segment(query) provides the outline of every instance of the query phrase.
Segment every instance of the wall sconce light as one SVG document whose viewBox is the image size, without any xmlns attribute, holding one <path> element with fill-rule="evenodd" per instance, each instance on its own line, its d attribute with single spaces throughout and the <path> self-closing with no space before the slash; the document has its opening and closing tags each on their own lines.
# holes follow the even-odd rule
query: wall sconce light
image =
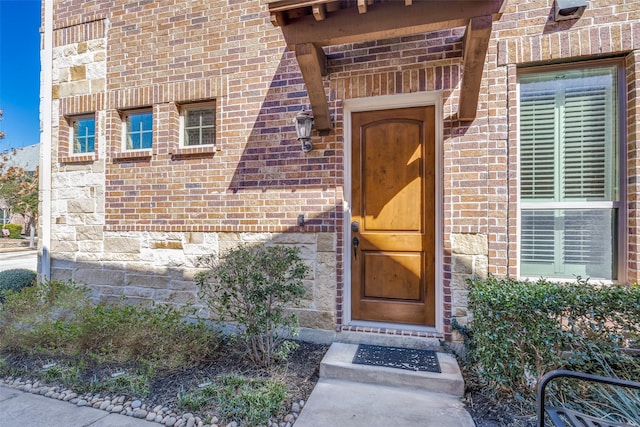
<svg viewBox="0 0 640 427">
<path fill-rule="evenodd" d="M 583 13 L 587 6 L 586 0 L 555 0 L 555 21 L 569 20 L 574 19 L 578 19 Z"/>
<path fill-rule="evenodd" d="M 303 110 L 296 115 L 295 120 L 295 126 L 297 135 L 297 139 L 301 142 L 302 149 L 305 153 L 310 151 L 313 149 L 313 145 L 311 141 L 311 131 L 314 120 L 313 116 L 303 109 Z"/>
</svg>

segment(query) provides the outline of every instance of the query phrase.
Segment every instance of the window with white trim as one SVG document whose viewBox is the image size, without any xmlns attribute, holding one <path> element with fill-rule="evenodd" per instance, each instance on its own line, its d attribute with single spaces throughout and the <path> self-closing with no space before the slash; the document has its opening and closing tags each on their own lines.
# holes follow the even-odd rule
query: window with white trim
<svg viewBox="0 0 640 427">
<path fill-rule="evenodd" d="M 71 119 L 71 145 L 73 154 L 87 154 L 95 152 L 95 116 L 85 116 Z"/>
<path fill-rule="evenodd" d="M 204 103 L 185 105 L 181 108 L 180 126 L 181 128 L 181 146 L 186 147 L 208 145 L 215 145 L 216 140 L 215 137 L 215 122 L 216 118 L 215 113 L 215 103 Z"/>
<path fill-rule="evenodd" d="M 573 278 L 577 276 L 609 280 L 618 279 L 618 241 L 621 223 L 619 156 L 620 136 L 619 128 L 620 100 L 618 84 L 619 66 L 612 64 L 582 68 L 559 68 L 555 70 L 523 73 L 519 76 L 520 126 L 520 272 L 522 276 Z"/>
<path fill-rule="evenodd" d="M 152 149 L 153 132 L 153 116 L 151 110 L 139 110 L 139 111 L 125 112 L 123 122 L 124 128 L 123 132 L 124 142 L 124 150 L 133 150 Z"/>
</svg>

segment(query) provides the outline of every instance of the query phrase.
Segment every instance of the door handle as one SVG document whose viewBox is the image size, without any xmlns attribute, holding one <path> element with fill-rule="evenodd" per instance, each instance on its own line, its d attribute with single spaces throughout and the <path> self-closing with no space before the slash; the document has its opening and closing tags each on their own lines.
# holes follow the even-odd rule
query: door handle
<svg viewBox="0 0 640 427">
<path fill-rule="evenodd" d="M 352 242 L 353 249 L 354 253 L 354 258 L 357 259 L 357 251 L 359 243 L 359 241 L 358 237 L 353 237 Z"/>
</svg>

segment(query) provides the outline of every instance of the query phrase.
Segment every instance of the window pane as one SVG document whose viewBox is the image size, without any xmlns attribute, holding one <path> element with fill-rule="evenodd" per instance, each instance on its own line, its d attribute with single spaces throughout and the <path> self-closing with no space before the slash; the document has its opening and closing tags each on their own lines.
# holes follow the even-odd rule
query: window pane
<svg viewBox="0 0 640 427">
<path fill-rule="evenodd" d="M 74 137 L 73 142 L 73 153 L 89 153 L 94 152 L 95 142 L 95 119 L 91 118 L 87 118 L 73 121 L 73 133 Z"/>
<path fill-rule="evenodd" d="M 618 196 L 617 175 L 615 168 L 617 156 L 617 68 L 612 66 L 590 69 L 556 71 L 522 76 L 520 82 L 521 193 L 523 200 L 572 201 L 596 200 L 603 201 L 616 201 Z"/>
<path fill-rule="evenodd" d="M 153 118 L 151 113 L 143 112 L 145 113 L 135 113 L 127 115 L 127 149 L 147 149 L 152 147 L 152 141 L 153 137 L 152 126 Z"/>
<path fill-rule="evenodd" d="M 184 145 L 188 146 L 208 144 L 215 144 L 215 108 L 204 108 L 202 109 L 189 109 L 185 111 L 184 126 Z"/>
<path fill-rule="evenodd" d="M 616 225 L 617 209 L 557 209 L 555 210 L 523 210 L 521 214 L 522 221 L 521 254 L 521 273 L 526 276 L 569 277 L 579 276 L 603 279 L 616 279 L 615 258 L 617 242 L 616 235 L 617 223 Z"/>
</svg>

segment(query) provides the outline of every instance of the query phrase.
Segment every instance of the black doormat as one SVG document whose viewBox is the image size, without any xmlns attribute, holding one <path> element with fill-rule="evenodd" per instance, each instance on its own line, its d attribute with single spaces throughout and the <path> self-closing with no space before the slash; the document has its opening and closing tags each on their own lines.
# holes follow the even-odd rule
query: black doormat
<svg viewBox="0 0 640 427">
<path fill-rule="evenodd" d="M 429 350 L 423 350 L 360 344 L 353 359 L 352 363 L 358 364 L 396 368 L 414 371 L 421 371 L 439 373 L 441 372 L 437 357 L 436 352 Z"/>
</svg>

